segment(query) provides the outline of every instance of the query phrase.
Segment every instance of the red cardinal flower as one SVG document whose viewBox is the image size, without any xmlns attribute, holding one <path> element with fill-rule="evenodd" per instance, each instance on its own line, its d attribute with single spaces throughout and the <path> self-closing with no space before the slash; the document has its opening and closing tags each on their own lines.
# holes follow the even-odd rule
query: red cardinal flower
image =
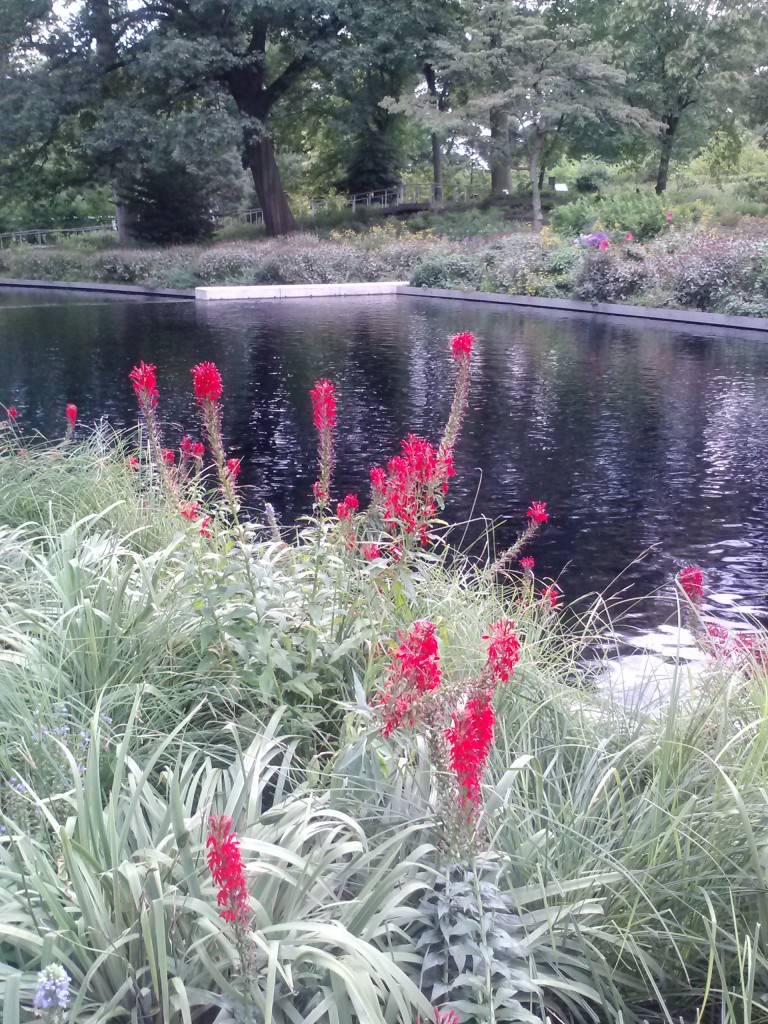
<svg viewBox="0 0 768 1024">
<path fill-rule="evenodd" d="M 554 584 L 543 587 L 541 590 L 541 601 L 543 605 L 548 606 L 553 609 L 557 608 L 559 599 L 561 595 L 559 588 Z"/>
<path fill-rule="evenodd" d="M 373 467 L 370 471 L 370 477 L 372 489 L 375 492 L 383 493 L 386 485 L 386 475 L 383 469 L 379 467 Z"/>
<path fill-rule="evenodd" d="M 204 516 L 200 522 L 199 529 L 199 533 L 203 538 L 211 538 L 211 530 L 210 530 L 212 519 L 210 516 Z"/>
<path fill-rule="evenodd" d="M 378 544 L 374 543 L 367 543 L 362 546 L 361 551 L 363 558 L 368 561 L 372 561 L 382 557 L 382 553 Z"/>
<path fill-rule="evenodd" d="M 322 432 L 336 424 L 336 394 L 334 384 L 329 379 L 321 379 L 316 382 L 314 387 L 310 392 L 313 409 L 314 424 L 318 432 Z"/>
<path fill-rule="evenodd" d="M 233 480 L 237 478 L 241 471 L 241 459 L 237 458 L 229 458 L 226 463 L 226 467 L 227 471 Z"/>
<path fill-rule="evenodd" d="M 526 571 L 532 571 L 534 567 L 535 562 L 533 557 L 530 556 L 526 556 L 520 559 L 520 564 L 522 568 Z"/>
<path fill-rule="evenodd" d="M 18 411 L 15 406 L 11 406 L 6 409 L 7 417 L 11 420 L 15 420 L 18 416 Z"/>
<path fill-rule="evenodd" d="M 185 518 L 189 520 L 195 520 L 198 516 L 200 506 L 198 502 L 189 502 L 184 504 L 180 508 L 180 514 Z"/>
<path fill-rule="evenodd" d="M 164 461 L 168 466 L 173 466 L 175 459 L 175 452 L 170 449 L 162 449 L 161 453 Z"/>
<path fill-rule="evenodd" d="M 680 585 L 687 597 L 694 603 L 696 603 L 703 599 L 704 593 L 703 585 L 704 583 L 704 573 L 700 568 L 693 566 L 687 566 L 681 570 L 678 576 Z"/>
<path fill-rule="evenodd" d="M 444 731 L 449 745 L 451 767 L 457 776 L 461 792 L 460 800 L 463 805 L 470 804 L 476 807 L 481 803 L 481 782 L 490 749 L 493 742 L 495 723 L 495 713 L 488 695 L 468 700 L 465 708 L 454 712 L 452 726 Z"/>
<path fill-rule="evenodd" d="M 530 506 L 527 512 L 527 516 L 531 518 L 533 522 L 538 524 L 543 523 L 548 523 L 549 519 L 545 502 L 533 501 Z"/>
<path fill-rule="evenodd" d="M 336 506 L 337 517 L 341 520 L 349 520 L 358 509 L 359 505 L 357 496 L 353 494 L 349 494 Z"/>
<path fill-rule="evenodd" d="M 470 356 L 475 337 L 470 333 L 461 333 L 454 336 L 451 340 L 451 348 L 453 359 L 458 360 Z"/>
<path fill-rule="evenodd" d="M 76 424 L 78 411 L 76 405 L 72 403 L 66 404 L 65 416 L 71 427 L 74 428 Z"/>
<path fill-rule="evenodd" d="M 220 374 L 214 363 L 210 362 L 201 362 L 191 369 L 195 398 L 198 404 L 206 402 L 216 402 L 221 398 L 223 391 L 223 386 Z"/>
<path fill-rule="evenodd" d="M 488 641 L 488 647 L 486 668 L 494 683 L 507 683 L 514 672 L 514 667 L 519 659 L 520 643 L 518 638 L 514 631 L 515 623 L 511 620 L 503 619 L 498 622 L 489 626 L 489 633 L 482 638 Z"/>
<path fill-rule="evenodd" d="M 147 364 L 142 361 L 139 365 L 134 367 L 129 374 L 130 378 L 141 408 L 150 408 L 156 405 L 159 395 L 156 379 L 156 366 L 152 364 Z"/>
<path fill-rule="evenodd" d="M 238 837 L 234 831 L 232 819 L 225 815 L 209 817 L 209 832 L 206 844 L 208 866 L 214 883 L 218 888 L 217 903 L 222 908 L 219 915 L 229 923 L 242 926 L 249 926 L 251 919 L 248 891 Z"/>
<path fill-rule="evenodd" d="M 441 671 L 435 623 L 427 621 L 416 621 L 405 634 L 400 634 L 400 644 L 392 654 L 383 692 L 379 696 L 377 703 L 381 709 L 384 721 L 382 735 L 387 738 L 394 729 L 406 724 L 414 724 L 412 710 L 414 704 L 420 696 L 438 689 L 441 683 Z"/>
</svg>

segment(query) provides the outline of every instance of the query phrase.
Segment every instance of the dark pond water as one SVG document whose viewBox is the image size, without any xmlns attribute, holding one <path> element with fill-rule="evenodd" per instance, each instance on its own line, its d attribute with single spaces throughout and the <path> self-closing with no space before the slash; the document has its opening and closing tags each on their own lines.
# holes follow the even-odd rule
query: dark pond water
<svg viewBox="0 0 768 1024">
<path fill-rule="evenodd" d="M 135 422 L 135 404 L 127 373 L 140 358 L 157 364 L 164 418 L 195 434 L 189 368 L 202 358 L 216 361 L 225 381 L 225 429 L 233 454 L 241 456 L 250 504 L 271 500 L 286 522 L 310 509 L 310 485 L 315 476 L 315 445 L 308 391 L 317 377 L 330 376 L 341 394 L 336 491 L 367 491 L 368 467 L 387 460 L 408 430 L 438 439 L 450 403 L 452 371 L 446 340 L 458 330 L 472 330 L 478 337 L 468 420 L 459 448 L 447 512 L 451 522 L 482 515 L 496 522 L 497 543 L 511 539 L 532 499 L 547 501 L 553 519 L 535 549 L 539 575 L 558 577 L 567 596 L 629 585 L 638 598 L 662 588 L 680 566 L 693 561 L 710 572 L 711 611 L 723 621 L 768 611 L 768 341 L 752 335 L 705 333 L 590 317 L 528 312 L 451 301 L 386 297 L 240 304 L 142 301 L 0 289 L 0 402 L 19 407 L 19 426 L 59 435 L 66 401 L 77 403 L 81 420 L 93 422 L 105 414 L 116 427 Z M 640 626 L 660 617 L 645 601 L 633 610 Z M 167 443 L 177 444 L 183 430 L 169 427 Z"/>
</svg>

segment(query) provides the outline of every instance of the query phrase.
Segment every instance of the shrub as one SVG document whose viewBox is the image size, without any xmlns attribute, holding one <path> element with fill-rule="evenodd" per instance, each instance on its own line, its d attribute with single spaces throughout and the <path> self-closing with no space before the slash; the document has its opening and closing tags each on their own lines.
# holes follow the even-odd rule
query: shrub
<svg viewBox="0 0 768 1024">
<path fill-rule="evenodd" d="M 477 290 L 481 289 L 484 277 L 484 269 L 476 254 L 470 252 L 465 253 L 437 251 L 421 258 L 417 264 L 409 282 L 415 287 L 432 288 Z"/>
<path fill-rule="evenodd" d="M 668 207 L 664 198 L 638 189 L 606 196 L 586 197 L 556 208 L 551 213 L 551 223 L 558 233 L 570 236 L 579 235 L 600 226 L 610 232 L 624 233 L 631 232 L 637 240 L 644 241 L 655 237 L 668 229 L 669 223 L 666 218 Z"/>
<path fill-rule="evenodd" d="M 574 274 L 571 282 L 573 298 L 594 303 L 617 303 L 624 302 L 645 290 L 649 282 L 649 273 L 644 261 L 621 255 L 615 255 L 611 252 L 591 252 L 586 255 Z"/>
</svg>

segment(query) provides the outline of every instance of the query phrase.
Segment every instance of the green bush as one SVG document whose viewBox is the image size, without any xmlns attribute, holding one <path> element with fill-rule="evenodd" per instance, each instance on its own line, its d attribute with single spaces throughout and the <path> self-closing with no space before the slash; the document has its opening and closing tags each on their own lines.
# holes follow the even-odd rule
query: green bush
<svg viewBox="0 0 768 1024">
<path fill-rule="evenodd" d="M 668 200 L 651 193 L 638 190 L 614 193 L 605 196 L 585 197 L 555 208 L 551 214 L 552 228 L 561 235 L 574 236 L 588 232 L 598 227 L 610 232 L 624 233 L 631 232 L 638 241 L 645 241 L 661 234 L 668 229 L 669 224 L 666 218 Z"/>
</svg>

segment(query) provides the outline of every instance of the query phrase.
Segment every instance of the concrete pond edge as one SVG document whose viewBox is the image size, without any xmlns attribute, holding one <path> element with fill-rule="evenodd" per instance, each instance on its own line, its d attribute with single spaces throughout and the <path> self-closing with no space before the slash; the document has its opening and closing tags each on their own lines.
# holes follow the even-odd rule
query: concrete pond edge
<svg viewBox="0 0 768 1024">
<path fill-rule="evenodd" d="M 571 299 L 559 299 L 457 290 L 412 287 L 405 282 L 349 282 L 325 284 L 274 285 L 204 286 L 193 290 L 152 288 L 146 286 L 83 282 L 71 282 L 0 278 L 0 287 L 46 289 L 132 295 L 138 297 L 193 299 L 199 302 L 272 300 L 279 299 L 390 295 L 489 303 L 523 308 L 605 316 L 711 328 L 726 328 L 768 334 L 768 318 L 728 315 L 685 310 L 606 303 L 595 304 Z"/>
</svg>

